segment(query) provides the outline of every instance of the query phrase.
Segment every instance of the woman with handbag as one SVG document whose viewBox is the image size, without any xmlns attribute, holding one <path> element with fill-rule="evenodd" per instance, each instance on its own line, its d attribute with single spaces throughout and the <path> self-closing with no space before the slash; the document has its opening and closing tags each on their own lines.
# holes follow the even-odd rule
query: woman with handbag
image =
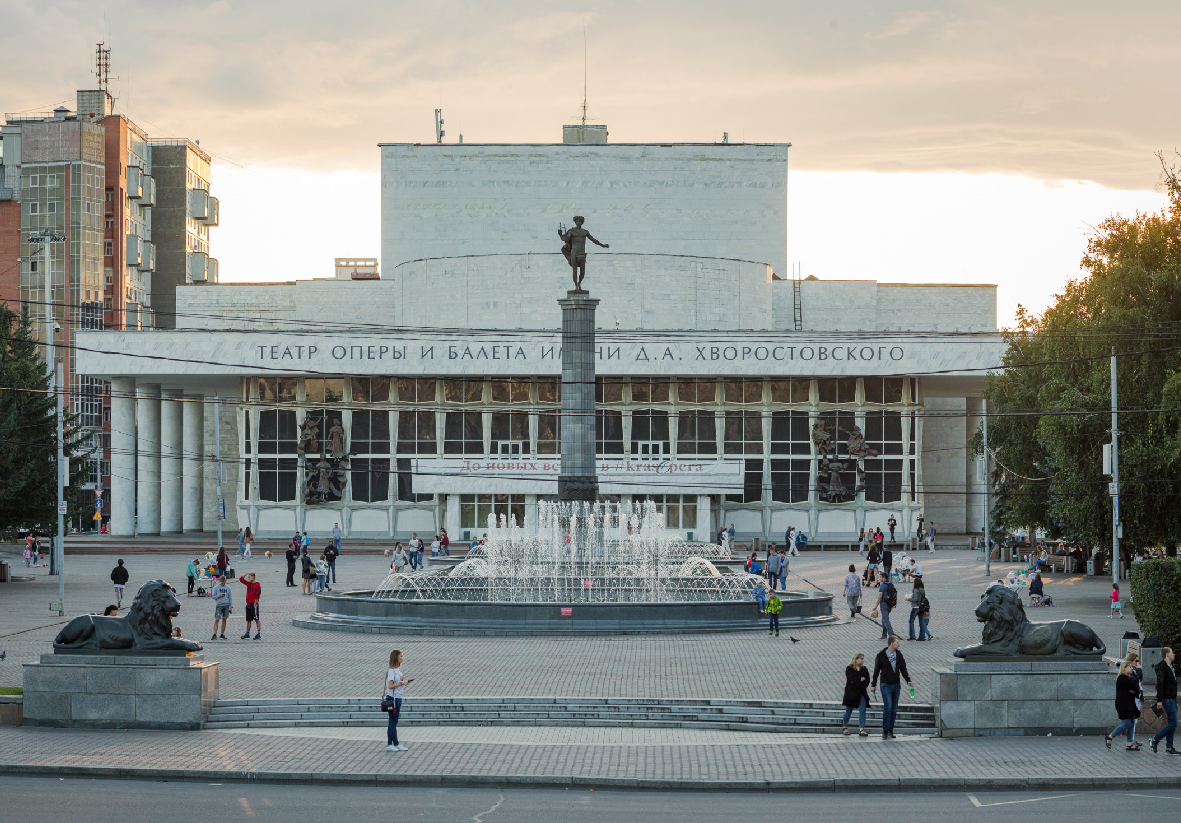
<svg viewBox="0 0 1181 823">
<path fill-rule="evenodd" d="M 400 715 L 400 710 L 404 688 L 414 680 L 404 678 L 400 670 L 404 657 L 403 653 L 396 649 L 391 651 L 389 659 L 389 666 L 386 676 L 386 692 L 382 704 L 382 710 L 388 712 L 387 751 L 405 751 L 409 748 L 399 744 L 397 733 L 397 725 Z"/>
<path fill-rule="evenodd" d="M 867 737 L 868 733 L 865 727 L 866 713 L 869 703 L 869 699 L 867 689 L 870 682 L 870 674 L 864 663 L 864 654 L 858 653 L 853 656 L 845 671 L 846 681 L 842 703 L 845 708 L 842 724 L 842 731 L 844 735 L 849 735 L 848 722 L 853 710 L 857 708 L 859 715 L 859 736 Z"/>
<path fill-rule="evenodd" d="M 1140 751 L 1141 746 L 1134 738 L 1135 724 L 1139 717 L 1142 688 L 1135 671 L 1140 667 L 1139 656 L 1131 652 L 1120 666 L 1116 682 L 1115 705 L 1120 723 L 1112 732 L 1105 737 L 1105 744 L 1108 749 L 1112 748 L 1112 738 L 1122 732 L 1126 733 L 1126 752 Z"/>
</svg>

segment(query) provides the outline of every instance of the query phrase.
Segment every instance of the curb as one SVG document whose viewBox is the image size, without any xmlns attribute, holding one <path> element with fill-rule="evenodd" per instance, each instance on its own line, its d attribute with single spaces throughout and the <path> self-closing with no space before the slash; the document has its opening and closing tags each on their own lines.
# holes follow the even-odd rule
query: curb
<svg viewBox="0 0 1181 823">
<path fill-rule="evenodd" d="M 47 767 L 43 764 L 0 764 L 0 776 L 64 777 L 197 782 L 282 783 L 424 787 L 457 787 L 502 788 L 506 785 L 523 788 L 575 788 L 735 792 L 772 791 L 821 793 L 850 792 L 913 792 L 1016 791 L 1049 789 L 1126 790 L 1130 788 L 1171 790 L 1181 787 L 1181 775 L 1161 777 L 1085 777 L 1068 775 L 1015 778 L 839 778 L 777 780 L 734 780 L 595 777 L 591 776 L 420 774 L 331 774 L 312 772 L 248 771 L 207 769 L 180 769 L 80 766 Z"/>
</svg>

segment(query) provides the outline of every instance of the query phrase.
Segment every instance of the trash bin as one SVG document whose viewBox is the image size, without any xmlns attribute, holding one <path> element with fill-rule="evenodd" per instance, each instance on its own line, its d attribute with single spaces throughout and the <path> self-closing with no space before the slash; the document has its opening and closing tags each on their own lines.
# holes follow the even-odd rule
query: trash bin
<svg viewBox="0 0 1181 823">
<path fill-rule="evenodd" d="M 1096 558 L 1091 557 L 1087 561 L 1087 576 L 1095 576 L 1099 573 L 1096 568 Z"/>
<path fill-rule="evenodd" d="M 0 581 L 5 583 L 10 582 L 10 569 L 8 561 L 0 561 Z"/>
</svg>

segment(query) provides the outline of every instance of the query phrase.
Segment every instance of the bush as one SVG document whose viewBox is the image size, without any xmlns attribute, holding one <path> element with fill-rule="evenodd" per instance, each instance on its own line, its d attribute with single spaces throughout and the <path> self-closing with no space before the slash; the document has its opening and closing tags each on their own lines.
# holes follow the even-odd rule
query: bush
<svg viewBox="0 0 1181 823">
<path fill-rule="evenodd" d="M 1181 650 L 1181 559 L 1168 558 L 1141 561 L 1131 565 L 1130 580 L 1134 614 L 1140 626 L 1142 635 L 1156 637 L 1163 646 L 1169 646 L 1176 650 Z"/>
</svg>

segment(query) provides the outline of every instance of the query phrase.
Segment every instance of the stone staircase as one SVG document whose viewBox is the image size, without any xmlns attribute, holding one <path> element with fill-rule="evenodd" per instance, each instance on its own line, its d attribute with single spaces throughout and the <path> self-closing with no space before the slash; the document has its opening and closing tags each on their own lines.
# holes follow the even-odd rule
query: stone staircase
<svg viewBox="0 0 1181 823">
<path fill-rule="evenodd" d="M 504 725 L 716 729 L 753 732 L 774 732 L 803 734 L 840 733 L 843 708 L 839 703 L 784 701 L 737 700 L 666 700 L 631 698 L 568 698 L 538 697 L 470 698 L 416 697 L 406 701 L 401 725 L 455 726 L 460 725 L 485 726 Z M 291 727 L 384 726 L 388 720 L 375 698 L 291 698 L 285 699 L 215 700 L 204 728 L 208 730 L 239 728 Z M 904 703 L 898 714 L 896 729 L 899 734 L 932 735 L 936 732 L 932 706 Z M 881 729 L 881 702 L 868 711 L 867 728 Z M 855 730 L 856 714 L 851 719 Z"/>
</svg>

